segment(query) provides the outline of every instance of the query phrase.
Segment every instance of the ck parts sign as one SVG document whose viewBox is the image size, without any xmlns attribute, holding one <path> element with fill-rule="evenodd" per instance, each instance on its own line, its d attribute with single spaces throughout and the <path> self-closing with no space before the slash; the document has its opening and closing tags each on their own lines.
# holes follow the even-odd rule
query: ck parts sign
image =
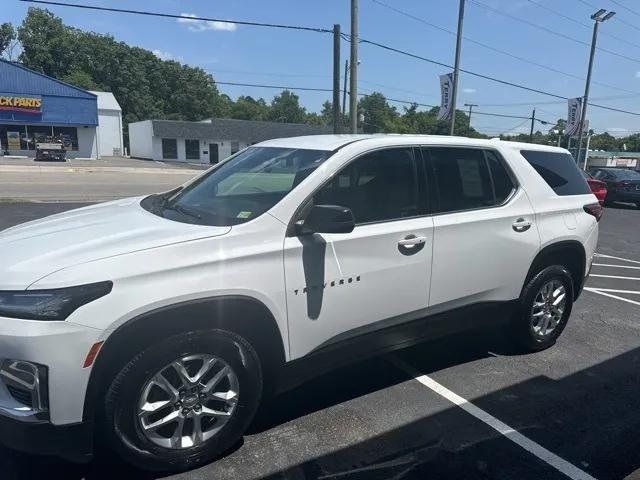
<svg viewBox="0 0 640 480">
<path fill-rule="evenodd" d="M 38 114 L 42 112 L 42 97 L 36 97 L 14 96 L 8 96 L 0 94 L 0 111 L 9 111 Z"/>
</svg>

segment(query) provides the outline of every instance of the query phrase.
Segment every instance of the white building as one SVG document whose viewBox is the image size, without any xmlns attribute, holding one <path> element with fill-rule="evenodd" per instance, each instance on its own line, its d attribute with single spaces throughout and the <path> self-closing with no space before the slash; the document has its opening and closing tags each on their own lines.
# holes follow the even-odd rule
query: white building
<svg viewBox="0 0 640 480">
<path fill-rule="evenodd" d="M 112 93 L 110 92 L 90 91 L 97 96 L 98 120 L 97 136 L 98 156 L 119 156 L 124 154 L 123 132 L 122 125 L 122 111 L 120 106 Z"/>
<path fill-rule="evenodd" d="M 330 127 L 299 124 L 215 118 L 200 122 L 160 120 L 147 120 L 128 124 L 129 134 L 130 153 L 132 157 L 147 159 L 177 161 L 194 163 L 215 164 L 241 149 L 249 145 L 270 139 L 306 135 L 331 133 Z"/>
</svg>

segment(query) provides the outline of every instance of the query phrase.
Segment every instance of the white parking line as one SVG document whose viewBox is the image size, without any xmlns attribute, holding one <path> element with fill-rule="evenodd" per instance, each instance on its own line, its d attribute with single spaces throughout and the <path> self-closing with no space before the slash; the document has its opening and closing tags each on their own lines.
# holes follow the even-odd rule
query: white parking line
<svg viewBox="0 0 640 480">
<path fill-rule="evenodd" d="M 621 268 L 632 269 L 636 269 L 640 270 L 640 266 L 619 265 L 611 264 L 604 264 L 594 263 L 592 264 L 593 266 L 608 267 Z"/>
<path fill-rule="evenodd" d="M 514 429 L 440 384 L 428 376 L 423 374 L 405 362 L 395 356 L 391 356 L 390 360 L 395 366 L 404 371 L 425 386 L 454 404 L 492 428 L 509 440 L 513 442 L 573 480 L 596 480 L 591 475 L 546 449 L 537 443 L 524 436 Z"/>
<path fill-rule="evenodd" d="M 594 274 L 590 274 L 589 277 L 611 278 L 614 279 L 622 279 L 629 280 L 640 281 L 640 277 L 632 277 L 618 276 L 608 275 Z"/>
<path fill-rule="evenodd" d="M 609 293 L 606 292 L 601 289 L 594 288 L 588 287 L 584 287 L 584 290 L 601 295 L 619 300 L 626 302 L 631 304 L 640 306 L 640 302 L 638 301 L 632 300 Z M 640 293 L 640 292 L 627 292 L 630 293 Z"/>
<path fill-rule="evenodd" d="M 636 294 L 640 295 L 640 291 L 632 290 L 619 289 L 599 288 L 587 287 L 593 290 L 597 290 L 601 292 L 620 293 L 632 294 Z"/>
<path fill-rule="evenodd" d="M 597 253 L 594 255 L 598 257 L 608 258 L 625 261 L 629 262 L 634 263 L 640 264 L 640 261 L 628 259 L 620 257 L 603 254 Z"/>
</svg>

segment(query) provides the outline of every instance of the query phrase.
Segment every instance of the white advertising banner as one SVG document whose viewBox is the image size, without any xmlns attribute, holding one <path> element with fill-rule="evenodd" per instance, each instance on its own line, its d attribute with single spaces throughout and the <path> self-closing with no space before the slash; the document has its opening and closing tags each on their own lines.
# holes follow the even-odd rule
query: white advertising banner
<svg viewBox="0 0 640 480">
<path fill-rule="evenodd" d="M 440 75 L 441 97 L 441 104 L 438 115 L 437 120 L 449 120 L 451 117 L 452 111 L 452 99 L 453 77 L 453 72 L 448 74 Z"/>
<path fill-rule="evenodd" d="M 579 136 L 580 123 L 581 119 L 582 107 L 582 97 L 568 99 L 568 113 L 566 127 L 565 131 L 565 135 L 572 137 Z"/>
</svg>

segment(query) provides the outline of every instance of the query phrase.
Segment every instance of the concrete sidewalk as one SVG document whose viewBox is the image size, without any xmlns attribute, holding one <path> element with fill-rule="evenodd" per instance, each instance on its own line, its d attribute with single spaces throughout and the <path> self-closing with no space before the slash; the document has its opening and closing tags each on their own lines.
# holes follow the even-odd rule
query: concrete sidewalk
<svg viewBox="0 0 640 480">
<path fill-rule="evenodd" d="M 22 157 L 0 156 L 0 171 L 29 171 L 35 168 L 67 169 L 72 168 L 88 169 L 92 170 L 99 169 L 140 169 L 141 171 L 152 170 L 168 170 L 172 171 L 181 170 L 190 170 L 201 171 L 210 167 L 210 164 L 164 161 L 159 161 L 122 157 L 103 157 L 99 160 L 91 159 L 69 159 L 65 162 L 48 162 L 36 161 L 32 158 Z M 17 168 L 23 168 L 26 170 L 13 170 Z M 10 166 L 12 170 L 3 170 Z M 104 170 L 107 171 L 121 171 L 119 170 Z"/>
</svg>

